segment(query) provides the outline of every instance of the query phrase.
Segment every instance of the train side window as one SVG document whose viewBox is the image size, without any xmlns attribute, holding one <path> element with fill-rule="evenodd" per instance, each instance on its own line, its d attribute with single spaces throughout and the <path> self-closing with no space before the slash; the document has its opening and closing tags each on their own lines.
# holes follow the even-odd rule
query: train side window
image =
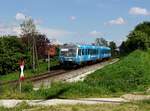
<svg viewBox="0 0 150 111">
<path fill-rule="evenodd" d="M 81 49 L 78 49 L 78 55 L 81 56 Z"/>
<path fill-rule="evenodd" d="M 92 52 L 90 48 L 89 50 L 89 54 L 92 55 Z"/>
<path fill-rule="evenodd" d="M 92 55 L 92 49 L 89 49 L 89 54 Z"/>
<path fill-rule="evenodd" d="M 94 55 L 96 55 L 96 49 L 94 49 Z"/>
<path fill-rule="evenodd" d="M 93 55 L 95 55 L 95 49 L 93 49 Z"/>
<path fill-rule="evenodd" d="M 92 55 L 94 55 L 94 49 L 92 49 Z"/>
<path fill-rule="evenodd" d="M 94 49 L 92 49 L 92 55 L 94 55 Z"/>
<path fill-rule="evenodd" d="M 88 49 L 88 55 L 90 55 L 90 49 Z"/>
<path fill-rule="evenodd" d="M 88 55 L 88 51 L 89 50 L 85 49 L 85 55 Z"/>
<path fill-rule="evenodd" d="M 101 50 L 101 53 L 104 54 L 104 52 L 105 51 Z"/>
<path fill-rule="evenodd" d="M 92 50 L 90 52 L 92 56 L 93 54 L 93 49 L 89 49 Z"/>
<path fill-rule="evenodd" d="M 95 49 L 93 49 L 93 55 L 95 55 Z"/>
<path fill-rule="evenodd" d="M 85 55 L 85 52 L 84 51 L 86 50 L 82 49 L 82 55 Z"/>
<path fill-rule="evenodd" d="M 86 50 L 85 48 L 84 50 L 84 54 L 87 55 Z"/>
</svg>

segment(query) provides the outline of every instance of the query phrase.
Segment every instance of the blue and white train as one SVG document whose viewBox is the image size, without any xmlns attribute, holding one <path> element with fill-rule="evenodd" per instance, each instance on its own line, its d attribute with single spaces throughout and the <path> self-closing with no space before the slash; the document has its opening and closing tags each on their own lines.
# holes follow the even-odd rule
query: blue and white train
<svg viewBox="0 0 150 111">
<path fill-rule="evenodd" d="M 59 57 L 59 60 L 62 65 L 72 65 L 70 64 L 79 65 L 84 64 L 90 62 L 94 62 L 104 59 L 110 58 L 111 56 L 111 49 L 108 47 L 101 46 L 89 45 L 67 44 L 60 47 Z"/>
</svg>

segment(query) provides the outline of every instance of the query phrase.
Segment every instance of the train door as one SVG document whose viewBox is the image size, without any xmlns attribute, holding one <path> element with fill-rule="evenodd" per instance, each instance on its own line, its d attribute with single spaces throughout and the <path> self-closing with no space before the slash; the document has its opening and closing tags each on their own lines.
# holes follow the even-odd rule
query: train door
<svg viewBox="0 0 150 111">
<path fill-rule="evenodd" d="M 85 49 L 81 48 L 78 48 L 78 62 L 81 63 L 85 61 L 86 61 Z"/>
<path fill-rule="evenodd" d="M 77 50 L 77 61 L 79 65 L 82 61 L 82 50 L 83 49 L 79 48 Z"/>
<path fill-rule="evenodd" d="M 82 52 L 82 54 L 81 59 L 82 57 L 82 62 L 85 62 L 86 60 L 85 49 L 83 47 Z"/>
</svg>

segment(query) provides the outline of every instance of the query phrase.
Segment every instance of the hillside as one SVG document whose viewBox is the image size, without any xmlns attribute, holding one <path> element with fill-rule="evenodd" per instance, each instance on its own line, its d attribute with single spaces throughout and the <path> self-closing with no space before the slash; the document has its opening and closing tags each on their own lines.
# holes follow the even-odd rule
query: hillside
<svg viewBox="0 0 150 111">
<path fill-rule="evenodd" d="M 22 94 L 16 89 L 17 90 L 12 89 L 10 92 L 10 89 L 4 88 L 7 91 L 3 91 L 3 92 L 0 98 L 5 98 L 34 99 L 38 99 L 43 98 L 41 99 L 60 98 L 73 98 L 94 97 L 110 97 L 119 96 L 127 93 L 138 92 L 145 92 L 150 86 L 150 50 L 146 51 L 136 50 L 128 55 L 128 56 L 121 58 L 117 63 L 113 64 L 107 66 L 102 69 L 98 70 L 92 74 L 88 76 L 87 77 L 83 82 L 67 83 L 62 82 L 58 83 L 53 83 L 51 84 L 51 88 L 46 89 L 41 87 L 41 89 L 37 91 L 33 91 L 31 84 L 23 86 L 23 90 Z"/>
<path fill-rule="evenodd" d="M 92 74 L 88 76 L 85 80 L 86 81 L 74 83 L 60 95 L 58 96 L 63 97 L 88 97 L 97 97 L 115 95 L 132 92 L 139 91 L 145 91 L 150 85 L 150 50 L 145 52 L 140 50 L 137 50 L 133 52 L 126 57 L 122 58 L 121 59 L 120 61 L 112 65 L 106 66 L 105 68 L 98 70 Z"/>
</svg>

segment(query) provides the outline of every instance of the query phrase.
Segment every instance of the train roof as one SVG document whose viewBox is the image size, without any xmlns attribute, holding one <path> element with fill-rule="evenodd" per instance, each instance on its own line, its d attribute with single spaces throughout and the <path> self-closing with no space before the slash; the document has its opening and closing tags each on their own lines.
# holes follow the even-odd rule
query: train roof
<svg viewBox="0 0 150 111">
<path fill-rule="evenodd" d="M 82 48 L 98 48 L 106 50 L 110 50 L 110 48 L 105 46 L 99 46 L 93 45 L 89 45 L 85 44 L 87 45 L 77 44 L 66 44 L 61 47 L 63 48 L 73 48 L 77 47 Z"/>
<path fill-rule="evenodd" d="M 110 50 L 110 48 L 105 46 L 101 46 L 93 45 L 77 45 L 78 47 L 83 48 L 98 48 L 108 50 Z"/>
</svg>

